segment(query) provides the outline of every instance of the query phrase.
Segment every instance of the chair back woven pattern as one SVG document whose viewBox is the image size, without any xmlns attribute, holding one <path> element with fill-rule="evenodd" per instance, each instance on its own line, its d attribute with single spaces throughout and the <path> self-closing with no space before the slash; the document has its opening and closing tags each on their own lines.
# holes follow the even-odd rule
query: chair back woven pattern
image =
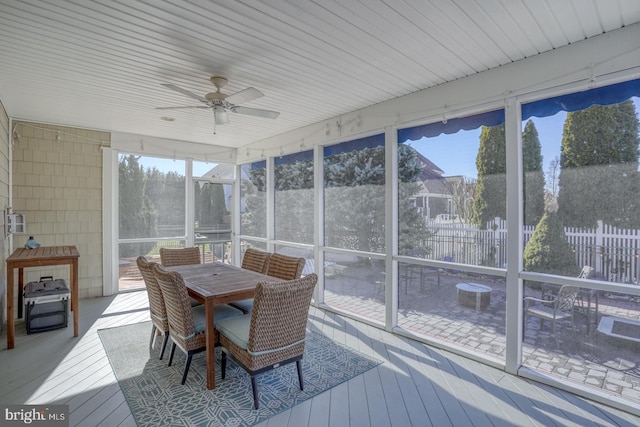
<svg viewBox="0 0 640 427">
<path fill-rule="evenodd" d="M 182 277 L 179 273 L 167 271 L 160 266 L 156 264 L 152 268 L 155 277 L 162 291 L 168 318 L 170 335 L 172 340 L 186 352 L 192 350 L 206 346 L 205 332 L 195 334 L 195 329 L 192 311 L 191 301 Z"/>
<path fill-rule="evenodd" d="M 265 274 L 267 273 L 269 263 L 271 254 L 270 253 L 251 248 L 249 248 L 244 253 L 241 267 L 250 270 Z"/>
<path fill-rule="evenodd" d="M 176 249 L 168 248 L 160 248 L 160 258 L 162 266 L 168 267 L 171 266 L 176 266 L 196 264 L 200 264 L 201 260 L 200 249 L 197 247 L 191 247 L 187 248 Z"/>
<path fill-rule="evenodd" d="M 262 282 L 258 283 L 254 297 L 254 303 L 251 319 L 247 349 L 252 352 L 262 352 L 284 347 L 305 339 L 309 308 L 314 288 L 317 282 L 317 275 L 313 273 L 302 278 L 285 282 Z M 246 351 L 238 347 L 221 335 L 221 342 L 232 354 L 236 358 L 249 369 L 255 370 L 304 354 L 304 341 L 285 349 L 264 354 L 252 356 Z"/>
<path fill-rule="evenodd" d="M 305 259 L 292 257 L 276 253 L 272 253 L 270 258 L 267 270 L 267 275 L 285 280 L 292 280 L 300 278 L 305 265 Z"/>
<path fill-rule="evenodd" d="M 169 327 L 165 304 L 160 287 L 152 270 L 153 265 L 158 263 L 148 261 L 144 256 L 139 256 L 136 261 L 146 287 L 149 301 L 151 320 L 157 328 L 163 332 L 169 332 Z"/>
<path fill-rule="evenodd" d="M 568 312 L 573 310 L 574 304 L 579 292 L 579 288 L 575 286 L 565 286 L 567 285 L 561 287 L 560 291 L 558 292 L 557 311 L 563 311 Z"/>
</svg>

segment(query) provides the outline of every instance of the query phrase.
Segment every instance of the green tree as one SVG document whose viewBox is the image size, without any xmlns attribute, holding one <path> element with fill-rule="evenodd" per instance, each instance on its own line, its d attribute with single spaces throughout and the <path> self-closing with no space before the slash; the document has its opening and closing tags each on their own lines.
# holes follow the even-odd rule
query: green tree
<svg viewBox="0 0 640 427">
<path fill-rule="evenodd" d="M 595 105 L 581 111 L 568 113 L 564 126 L 561 153 L 561 170 L 559 178 L 558 211 L 564 224 L 579 227 L 595 227 L 598 219 L 615 226 L 636 228 L 640 225 L 638 201 L 638 120 L 633 102 L 629 100 L 619 104 L 604 106 Z"/>
<path fill-rule="evenodd" d="M 531 271 L 566 276 L 576 276 L 579 270 L 573 251 L 566 238 L 563 225 L 557 212 L 546 212 L 538 223 L 532 236 L 524 249 L 523 258 L 523 267 L 525 271 Z"/>
<path fill-rule="evenodd" d="M 275 231 L 277 239 L 303 243 L 314 243 L 314 226 L 313 217 L 314 195 L 313 191 L 314 185 L 314 170 L 313 159 L 289 161 L 276 164 L 274 176 L 275 198 Z"/>
<path fill-rule="evenodd" d="M 472 221 L 482 228 L 495 217 L 506 218 L 506 148 L 504 124 L 490 127 L 483 126 L 480 137 L 480 145 L 476 160 L 478 176 L 475 195 Z M 523 150 L 524 214 L 524 224 L 536 224 L 544 212 L 544 174 L 542 170 L 542 163 L 541 147 L 537 131 L 532 121 L 527 121 L 522 136 Z"/>
<path fill-rule="evenodd" d="M 154 167 L 146 170 L 146 177 L 145 194 L 157 213 L 157 227 L 159 236 L 173 236 L 185 234 L 185 176 L 172 171 L 162 172 Z"/>
<path fill-rule="evenodd" d="M 383 145 L 329 156 L 325 158 L 325 209 L 325 228 L 328 245 L 364 251 L 379 252 L 384 250 L 385 244 L 384 226 L 385 214 L 385 150 Z M 400 249 L 417 248 L 422 246 L 422 242 L 428 235 L 425 222 L 415 207 L 411 206 L 411 198 L 420 190 L 420 180 L 423 164 L 418 159 L 414 149 L 401 143 L 398 148 L 399 198 L 401 216 L 399 225 L 400 233 Z"/>
<path fill-rule="evenodd" d="M 541 146 L 538 135 L 537 129 L 532 121 L 528 120 L 522 133 L 523 159 L 523 166 L 524 178 L 523 180 L 524 216 L 523 220 L 525 225 L 534 225 L 538 223 L 544 213 L 545 207 L 545 196 L 544 192 L 545 182 L 543 168 L 543 160 L 541 152 Z"/>
<path fill-rule="evenodd" d="M 217 183 L 205 183 L 204 185 L 196 184 L 195 191 L 195 221 L 198 223 L 199 229 L 214 229 L 222 224 L 230 225 L 227 218 L 229 211 L 227 210 L 223 184 Z"/>
<path fill-rule="evenodd" d="M 258 237 L 266 237 L 266 162 L 259 162 L 251 165 L 242 165 L 241 191 L 242 195 L 241 208 L 241 234 Z"/>
<path fill-rule="evenodd" d="M 422 249 L 426 255 L 430 253 L 430 248 L 425 248 L 423 242 L 433 233 L 428 230 L 425 222 L 420 213 L 414 206 L 412 202 L 412 198 L 421 191 L 421 177 L 424 166 L 420 160 L 416 151 L 410 145 L 400 144 L 398 147 L 398 164 L 399 186 L 398 190 L 399 208 L 399 223 L 398 250 L 400 254 L 407 254 L 411 251 L 417 249 Z"/>
<path fill-rule="evenodd" d="M 385 182 L 385 151 L 383 146 L 361 149 L 329 156 L 324 159 L 325 213 L 325 235 L 327 245 L 363 251 L 380 252 L 384 250 L 385 242 L 384 238 L 385 198 L 384 186 Z"/>
<path fill-rule="evenodd" d="M 146 181 L 147 181 L 143 167 L 138 162 L 139 157 L 132 155 L 126 155 L 119 158 L 119 238 L 125 238 L 156 237 L 157 214 L 149 198 L 145 193 Z M 153 248 L 154 244 L 144 243 L 132 243 L 119 245 L 120 257 L 129 257 L 141 255 L 145 255 Z"/>
<path fill-rule="evenodd" d="M 476 158 L 477 178 L 472 221 L 482 229 L 489 221 L 496 217 L 506 218 L 506 156 L 505 131 L 504 124 L 490 127 L 482 126 L 479 150 Z"/>
</svg>

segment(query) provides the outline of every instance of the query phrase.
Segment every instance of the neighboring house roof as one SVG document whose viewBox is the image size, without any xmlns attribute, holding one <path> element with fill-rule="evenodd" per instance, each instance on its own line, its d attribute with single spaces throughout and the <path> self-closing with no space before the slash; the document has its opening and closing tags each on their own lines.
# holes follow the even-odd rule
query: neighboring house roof
<svg viewBox="0 0 640 427">
<path fill-rule="evenodd" d="M 421 180 L 424 181 L 441 178 L 444 173 L 441 169 L 430 160 L 426 157 L 420 153 L 416 151 L 418 159 L 424 164 L 424 167 L 421 176 Z"/>
<path fill-rule="evenodd" d="M 421 175 L 421 180 L 424 188 L 425 189 L 418 194 L 446 195 L 450 195 L 451 192 L 447 183 L 447 178 L 443 177 L 444 171 L 442 170 L 434 163 L 429 159 L 420 153 L 416 151 L 417 156 L 424 166 Z"/>
</svg>

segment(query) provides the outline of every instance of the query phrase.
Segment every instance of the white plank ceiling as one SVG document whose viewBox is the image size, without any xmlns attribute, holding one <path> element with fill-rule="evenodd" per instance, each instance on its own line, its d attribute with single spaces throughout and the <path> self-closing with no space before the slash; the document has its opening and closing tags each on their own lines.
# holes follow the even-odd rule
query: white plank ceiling
<svg viewBox="0 0 640 427">
<path fill-rule="evenodd" d="M 60 0 L 0 0 L 0 98 L 11 118 L 183 140 L 236 148 L 381 102 L 523 59 L 640 21 L 640 1 L 634 0 L 275 0 L 208 1 Z M 219 127 L 213 135 L 213 113 L 207 109 L 158 110 L 153 107 L 198 105 L 198 101 L 160 85 L 173 84 L 201 96 L 215 90 L 208 78 L 217 74 L 230 80 L 223 92 L 231 94 L 252 86 L 266 95 L 242 106 L 279 111 L 281 116 L 274 120 L 230 113 L 230 123 Z M 160 120 L 163 115 L 176 119 L 171 122 Z"/>
</svg>

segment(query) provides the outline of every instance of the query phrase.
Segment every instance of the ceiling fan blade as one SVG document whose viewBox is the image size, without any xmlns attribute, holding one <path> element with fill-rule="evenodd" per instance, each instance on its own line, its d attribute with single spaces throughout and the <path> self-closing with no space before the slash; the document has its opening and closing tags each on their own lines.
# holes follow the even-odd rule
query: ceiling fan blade
<svg viewBox="0 0 640 427">
<path fill-rule="evenodd" d="M 182 109 L 189 109 L 194 108 L 207 109 L 211 107 L 205 106 L 174 106 L 172 107 L 155 107 L 155 109 L 162 110 Z"/>
<path fill-rule="evenodd" d="M 248 88 L 228 96 L 224 99 L 229 103 L 237 105 L 259 98 L 264 96 L 264 94 L 258 90 L 252 87 Z"/>
<path fill-rule="evenodd" d="M 261 117 L 274 119 L 278 117 L 280 113 L 275 111 L 265 110 L 238 106 L 231 109 L 235 113 Z"/>
<path fill-rule="evenodd" d="M 163 84 L 161 85 L 165 87 L 173 90 L 183 94 L 190 97 L 206 103 L 207 102 L 204 98 L 189 91 L 172 84 Z"/>
</svg>

